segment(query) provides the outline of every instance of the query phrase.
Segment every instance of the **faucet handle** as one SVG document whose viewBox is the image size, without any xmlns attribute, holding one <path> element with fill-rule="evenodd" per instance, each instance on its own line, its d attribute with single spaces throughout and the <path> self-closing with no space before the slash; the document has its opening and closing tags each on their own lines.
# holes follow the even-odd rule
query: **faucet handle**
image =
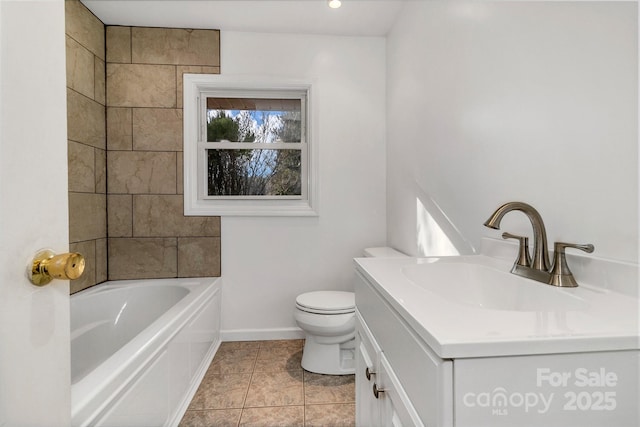
<svg viewBox="0 0 640 427">
<path fill-rule="evenodd" d="M 570 270 L 566 261 L 565 248 L 573 248 L 581 250 L 588 253 L 591 253 L 595 250 L 594 245 L 590 244 L 576 244 L 561 242 L 555 242 L 554 247 L 554 260 L 551 272 L 550 284 L 559 287 L 577 287 L 578 285 L 571 271 Z"/>
<path fill-rule="evenodd" d="M 531 258 L 529 253 L 528 244 L 528 237 L 513 234 L 511 233 L 505 232 L 501 235 L 503 239 L 515 239 L 519 241 L 519 250 L 518 257 L 515 263 L 517 265 L 528 267 L 531 267 Z"/>
</svg>

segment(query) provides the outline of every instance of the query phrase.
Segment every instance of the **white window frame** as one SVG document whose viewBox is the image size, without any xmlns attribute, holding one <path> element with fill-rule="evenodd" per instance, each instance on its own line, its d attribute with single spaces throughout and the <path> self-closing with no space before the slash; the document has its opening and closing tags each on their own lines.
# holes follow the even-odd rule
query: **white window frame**
<svg viewBox="0 0 640 427">
<path fill-rule="evenodd" d="M 183 74 L 183 118 L 184 136 L 183 140 L 184 212 L 186 216 L 317 216 L 317 158 L 311 124 L 312 87 L 310 83 L 290 80 L 277 80 L 267 77 L 236 76 L 203 74 Z M 302 195 L 278 197 L 270 196 L 208 196 L 206 189 L 207 178 L 206 173 L 206 151 L 212 143 L 206 141 L 205 104 L 205 96 L 235 96 L 242 97 L 261 96 L 278 97 L 304 91 L 306 100 L 303 104 L 303 114 L 304 120 L 301 152 L 302 166 Z M 257 144 L 261 147 L 252 144 L 252 148 L 276 148 L 271 144 Z M 225 148 L 224 143 L 215 143 L 218 148 Z"/>
</svg>

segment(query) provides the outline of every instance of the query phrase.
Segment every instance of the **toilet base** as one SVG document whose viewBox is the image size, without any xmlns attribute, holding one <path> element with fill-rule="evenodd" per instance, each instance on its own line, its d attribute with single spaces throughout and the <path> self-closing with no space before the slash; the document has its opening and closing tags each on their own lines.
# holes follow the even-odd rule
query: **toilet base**
<svg viewBox="0 0 640 427">
<path fill-rule="evenodd" d="M 315 339 L 316 337 L 307 335 L 304 346 L 302 360 L 301 364 L 304 369 L 311 372 L 330 375 L 347 375 L 355 373 L 355 338 L 341 344 L 326 344 L 320 343 Z"/>
</svg>

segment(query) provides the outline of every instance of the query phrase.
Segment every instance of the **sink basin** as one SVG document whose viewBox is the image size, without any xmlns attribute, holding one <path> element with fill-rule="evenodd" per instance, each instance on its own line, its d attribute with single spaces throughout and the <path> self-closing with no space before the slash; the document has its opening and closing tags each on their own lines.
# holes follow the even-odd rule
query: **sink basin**
<svg viewBox="0 0 640 427">
<path fill-rule="evenodd" d="M 570 290 L 557 288 L 514 275 L 509 272 L 510 266 L 493 266 L 485 257 L 477 256 L 475 257 L 437 258 L 426 262 L 402 267 L 402 273 L 410 282 L 451 302 L 491 310 L 534 312 L 558 312 L 584 310 L 590 305 L 581 298 L 572 294 Z M 507 268 L 504 271 L 498 268 Z"/>
</svg>

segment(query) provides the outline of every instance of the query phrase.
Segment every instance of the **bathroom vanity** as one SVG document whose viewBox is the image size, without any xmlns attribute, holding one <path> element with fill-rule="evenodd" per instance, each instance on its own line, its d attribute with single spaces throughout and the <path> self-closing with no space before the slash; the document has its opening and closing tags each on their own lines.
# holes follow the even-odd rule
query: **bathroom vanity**
<svg viewBox="0 0 640 427">
<path fill-rule="evenodd" d="M 587 267 L 601 271 L 599 287 L 582 278 L 579 287 L 570 289 L 556 288 L 510 274 L 511 262 L 478 254 L 471 256 L 432 258 L 360 258 L 355 260 L 356 268 L 355 288 L 357 316 L 356 355 L 356 423 L 360 426 L 418 426 L 457 427 L 542 426 L 546 427 L 599 426 L 633 427 L 640 424 L 638 408 L 640 369 L 640 353 L 638 345 L 638 297 L 634 294 L 638 270 L 631 265 L 615 266 L 604 272 L 598 262 L 586 261 Z M 628 292 L 619 292 L 619 280 L 631 280 Z"/>
</svg>

